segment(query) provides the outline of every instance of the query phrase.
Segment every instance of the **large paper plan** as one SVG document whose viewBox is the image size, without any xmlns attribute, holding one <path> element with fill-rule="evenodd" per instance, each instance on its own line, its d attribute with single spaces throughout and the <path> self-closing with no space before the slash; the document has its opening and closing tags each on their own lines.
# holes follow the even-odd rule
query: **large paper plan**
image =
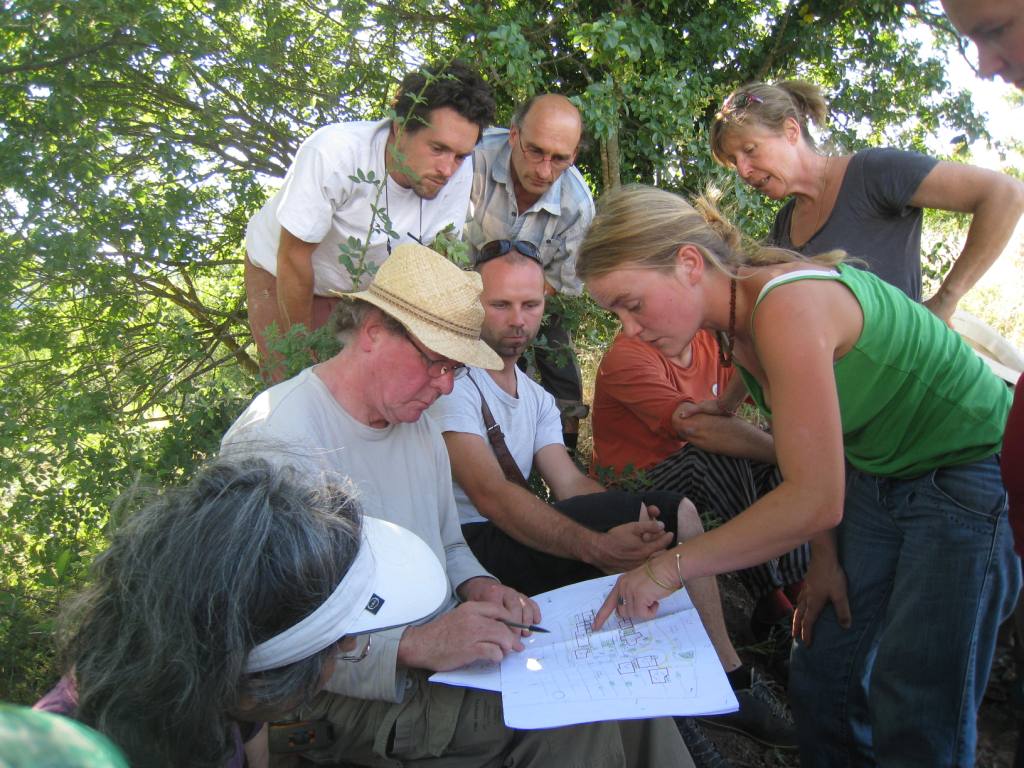
<svg viewBox="0 0 1024 768">
<path fill-rule="evenodd" d="M 535 596 L 543 614 L 541 623 L 551 634 L 536 634 L 524 640 L 525 651 L 508 655 L 500 665 L 482 665 L 431 676 L 431 681 L 502 691 L 505 723 L 514 728 L 544 728 L 601 720 L 642 718 L 669 715 L 717 714 L 736 710 L 737 703 L 711 642 L 684 589 L 662 602 L 657 618 L 639 623 L 612 615 L 599 632 L 592 631 L 593 618 L 618 576 L 606 576 Z"/>
</svg>

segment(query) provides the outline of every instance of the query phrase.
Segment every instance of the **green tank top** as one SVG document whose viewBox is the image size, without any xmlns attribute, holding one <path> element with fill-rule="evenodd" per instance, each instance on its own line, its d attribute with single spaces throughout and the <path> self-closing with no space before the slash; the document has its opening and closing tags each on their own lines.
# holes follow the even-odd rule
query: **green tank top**
<svg viewBox="0 0 1024 768">
<path fill-rule="evenodd" d="M 765 284 L 759 295 L 750 320 L 762 300 L 774 287 L 797 280 L 821 279 L 838 281 L 848 288 L 860 304 L 864 318 L 863 331 L 851 350 L 834 364 L 846 458 L 855 468 L 874 475 L 911 478 L 941 466 L 965 464 L 999 452 L 1011 400 L 1009 389 L 954 331 L 921 305 L 908 300 L 902 292 L 869 273 L 841 264 L 834 271 L 800 270 L 779 276 Z M 761 386 L 747 370 L 737 366 L 756 404 L 770 417 Z"/>
</svg>

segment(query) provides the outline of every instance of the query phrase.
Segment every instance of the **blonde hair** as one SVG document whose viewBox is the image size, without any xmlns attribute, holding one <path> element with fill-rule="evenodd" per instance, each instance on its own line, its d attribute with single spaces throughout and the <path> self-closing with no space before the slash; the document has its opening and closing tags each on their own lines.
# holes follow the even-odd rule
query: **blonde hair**
<svg viewBox="0 0 1024 768">
<path fill-rule="evenodd" d="M 815 142 L 808 129 L 809 121 L 821 128 L 825 124 L 828 106 L 821 89 L 815 84 L 801 80 L 789 80 L 773 84 L 756 82 L 745 85 L 730 94 L 715 117 L 710 129 L 709 139 L 712 154 L 717 162 L 726 167 L 734 165 L 726 157 L 722 144 L 728 132 L 734 129 L 740 129 L 753 124 L 781 134 L 786 119 L 792 118 L 799 124 L 804 141 L 814 148 Z"/>
<path fill-rule="evenodd" d="M 668 271 L 674 267 L 676 255 L 681 245 L 692 244 L 700 250 L 706 262 L 727 275 L 734 276 L 739 268 L 745 266 L 763 266 L 800 261 L 822 266 L 833 266 L 846 258 L 844 251 L 831 251 L 810 258 L 786 249 L 762 246 L 749 240 L 720 211 L 717 204 L 718 194 L 713 191 L 693 199 L 692 204 L 679 195 L 645 185 L 626 185 L 605 194 L 599 202 L 598 211 L 577 254 L 576 273 L 584 280 L 600 277 L 625 267 L 644 267 Z"/>
</svg>

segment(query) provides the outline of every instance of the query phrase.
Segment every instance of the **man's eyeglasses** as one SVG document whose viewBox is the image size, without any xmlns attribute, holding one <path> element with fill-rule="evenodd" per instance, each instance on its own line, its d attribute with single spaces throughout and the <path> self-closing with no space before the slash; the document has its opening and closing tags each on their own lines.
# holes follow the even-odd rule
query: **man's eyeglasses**
<svg viewBox="0 0 1024 768">
<path fill-rule="evenodd" d="M 355 636 L 356 641 L 355 646 L 352 650 L 344 652 L 338 655 L 341 660 L 347 662 L 359 662 L 366 658 L 370 650 L 371 646 L 372 635 L 368 634 Z"/>
<path fill-rule="evenodd" d="M 499 239 L 488 242 L 481 247 L 474 264 L 479 265 L 507 254 L 511 251 L 515 251 L 543 266 L 540 256 L 539 248 L 531 242 L 518 240 Z"/>
<path fill-rule="evenodd" d="M 537 147 L 524 145 L 521 134 L 518 135 L 518 142 L 521 150 L 528 161 L 533 164 L 539 164 L 545 161 L 549 161 L 553 170 L 563 171 L 573 164 L 574 156 L 569 156 L 544 152 Z"/>
<path fill-rule="evenodd" d="M 451 373 L 454 379 L 459 379 L 468 372 L 466 367 L 463 363 L 458 363 L 443 359 L 434 359 L 429 356 L 410 333 L 404 332 L 406 338 L 414 348 L 418 351 L 426 365 L 428 374 L 432 379 L 441 377 Z"/>
<path fill-rule="evenodd" d="M 751 104 L 763 104 L 765 100 L 761 97 L 747 92 L 740 92 L 727 99 L 722 108 L 722 113 L 733 112 L 739 110 L 748 108 Z"/>
</svg>

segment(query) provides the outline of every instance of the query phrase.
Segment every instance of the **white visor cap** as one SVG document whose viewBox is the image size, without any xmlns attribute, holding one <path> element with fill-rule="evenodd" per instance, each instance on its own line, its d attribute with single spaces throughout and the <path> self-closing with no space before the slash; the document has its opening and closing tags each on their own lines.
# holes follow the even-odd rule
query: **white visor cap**
<svg viewBox="0 0 1024 768">
<path fill-rule="evenodd" d="M 252 649 L 247 658 L 245 672 L 254 673 L 285 666 L 309 657 L 336 642 L 344 636 L 362 634 L 408 624 L 434 613 L 444 602 L 451 590 L 446 574 L 435 554 L 419 536 L 400 526 L 374 517 L 363 516 L 361 520 L 362 536 L 359 552 L 345 576 L 325 602 L 301 621 Z"/>
</svg>

